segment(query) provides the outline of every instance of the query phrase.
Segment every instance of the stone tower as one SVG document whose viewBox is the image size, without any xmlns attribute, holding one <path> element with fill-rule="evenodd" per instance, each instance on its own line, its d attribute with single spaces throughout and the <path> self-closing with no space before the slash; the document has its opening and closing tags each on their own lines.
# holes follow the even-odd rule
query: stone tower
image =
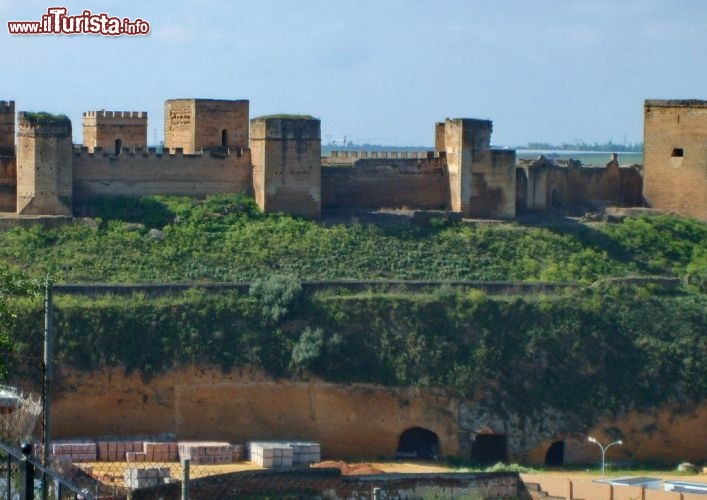
<svg viewBox="0 0 707 500">
<path fill-rule="evenodd" d="M 15 101 L 0 101 L 0 156 L 15 156 Z"/>
<path fill-rule="evenodd" d="M 707 100 L 646 100 L 644 108 L 644 170 L 643 195 L 647 206 L 707 220 Z"/>
<path fill-rule="evenodd" d="M 23 215 L 72 215 L 72 129 L 70 120 L 65 116 L 57 116 L 44 113 L 31 113 L 19 112 L 18 117 L 19 132 L 18 137 L 17 166 L 17 213 Z"/>
<path fill-rule="evenodd" d="M 93 152 L 96 148 L 100 148 L 104 151 L 116 155 L 120 154 L 123 148 L 133 149 L 138 148 L 147 149 L 147 112 L 97 111 L 88 111 L 83 114 L 83 145 Z"/>
<path fill-rule="evenodd" d="M 319 218 L 321 214 L 321 146 L 320 121 L 310 116 L 290 115 L 262 117 L 251 120 L 251 151 L 253 167 L 253 185 L 257 204 L 264 212 L 283 212 L 313 218 Z"/>
<path fill-rule="evenodd" d="M 249 100 L 183 99 L 174 99 L 165 101 L 165 113 L 164 126 L 165 148 L 172 150 L 182 147 L 184 154 L 193 154 L 203 149 L 225 148 L 233 150 L 247 149 L 249 140 Z"/>
<path fill-rule="evenodd" d="M 443 151 L 446 156 L 450 187 L 450 207 L 452 211 L 459 212 L 468 217 L 480 217 L 511 218 L 515 216 L 515 151 L 491 150 L 490 143 L 493 122 L 486 120 L 458 118 L 446 119 L 444 123 L 437 123 L 435 127 L 435 151 L 440 155 Z"/>
</svg>

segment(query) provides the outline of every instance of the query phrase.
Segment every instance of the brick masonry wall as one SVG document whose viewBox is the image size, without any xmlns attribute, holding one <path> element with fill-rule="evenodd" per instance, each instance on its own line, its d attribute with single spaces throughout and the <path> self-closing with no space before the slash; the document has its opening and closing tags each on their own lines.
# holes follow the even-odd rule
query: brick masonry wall
<svg viewBox="0 0 707 500">
<path fill-rule="evenodd" d="M 15 105 L 14 101 L 0 101 L 0 156 L 13 156 L 15 153 Z"/>
<path fill-rule="evenodd" d="M 358 160 L 353 167 L 322 167 L 322 205 L 327 208 L 350 207 L 363 207 L 373 209 L 387 208 L 446 209 L 449 205 L 449 180 L 444 159 L 437 158 L 432 160 L 418 160 L 414 159 L 402 160 Z"/>
<path fill-rule="evenodd" d="M 171 149 L 182 148 L 185 153 L 190 154 L 196 152 L 195 137 L 195 124 L 196 120 L 195 111 L 195 101 L 192 99 L 175 99 L 166 101 L 164 107 L 164 134 L 165 148 Z"/>
<path fill-rule="evenodd" d="M 649 207 L 692 216 L 707 220 L 707 101 L 645 101 L 644 136 L 645 147 L 644 158 L 644 197 Z M 680 152 L 676 150 L 682 150 L 682 157 L 678 156 Z"/>
<path fill-rule="evenodd" d="M 0 212 L 16 212 L 16 162 L 14 157 L 0 156 Z"/>
<path fill-rule="evenodd" d="M 103 152 L 89 153 L 84 150 L 73 155 L 74 175 L 74 206 L 79 207 L 88 200 L 103 196 L 136 196 L 162 194 L 167 195 L 180 195 L 201 197 L 214 193 L 251 192 L 252 182 L 249 151 L 240 156 L 233 154 L 223 158 L 211 156 L 207 153 L 202 155 L 170 154 L 157 154 L 153 152 L 124 152 L 118 158 Z"/>
</svg>

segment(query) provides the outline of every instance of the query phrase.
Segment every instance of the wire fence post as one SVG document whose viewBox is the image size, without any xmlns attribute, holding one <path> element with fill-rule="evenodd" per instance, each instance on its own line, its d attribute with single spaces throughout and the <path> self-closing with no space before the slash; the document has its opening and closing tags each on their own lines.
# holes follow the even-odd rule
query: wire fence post
<svg viewBox="0 0 707 500">
<path fill-rule="evenodd" d="M 183 459 L 182 462 L 183 476 L 182 474 L 181 496 L 181 500 L 189 500 L 189 492 L 190 470 L 190 459 Z"/>
</svg>

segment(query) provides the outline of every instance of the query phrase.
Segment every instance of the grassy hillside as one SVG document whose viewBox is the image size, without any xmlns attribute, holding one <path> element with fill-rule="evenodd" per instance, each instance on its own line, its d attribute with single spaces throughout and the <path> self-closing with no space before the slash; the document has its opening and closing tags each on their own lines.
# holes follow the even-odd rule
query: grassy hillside
<svg viewBox="0 0 707 500">
<path fill-rule="evenodd" d="M 409 223 L 379 226 L 357 224 L 331 227 L 282 215 L 262 215 L 248 198 L 236 195 L 211 197 L 204 201 L 180 198 L 109 199 L 93 207 L 94 219 L 53 229 L 36 226 L 29 229 L 16 228 L 0 234 L 0 261 L 36 277 L 51 275 L 58 282 L 164 282 L 187 281 L 246 281 L 276 273 L 288 273 L 303 279 L 455 279 L 592 282 L 600 278 L 634 275 L 700 276 L 707 273 L 707 224 L 671 216 L 638 217 L 615 224 L 559 223 L 555 226 L 533 227 L 514 223 L 492 226 L 446 225 L 436 220 L 426 229 Z"/>
</svg>

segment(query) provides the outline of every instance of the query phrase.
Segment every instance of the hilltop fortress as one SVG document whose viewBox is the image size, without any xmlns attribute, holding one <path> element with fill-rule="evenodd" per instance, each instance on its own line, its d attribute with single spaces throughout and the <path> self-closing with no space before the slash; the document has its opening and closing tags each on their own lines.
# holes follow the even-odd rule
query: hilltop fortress
<svg viewBox="0 0 707 500">
<path fill-rule="evenodd" d="M 283 212 L 317 219 L 326 208 L 445 210 L 461 213 L 465 217 L 512 219 L 520 212 L 613 205 L 654 207 L 707 219 L 707 176 L 704 157 L 707 132 L 707 103 L 700 101 L 646 101 L 646 182 L 639 167 L 619 167 L 615 154 L 605 167 L 587 167 L 573 161 L 560 164 L 541 158 L 516 164 L 515 150 L 491 148 L 492 121 L 475 119 L 448 119 L 435 125 L 435 151 L 418 153 L 335 152 L 322 159 L 320 121 L 308 115 L 275 115 L 249 119 L 248 100 L 176 99 L 165 102 L 164 148 L 147 148 L 147 112 L 91 111 L 83 113 L 83 145 L 72 145 L 72 125 L 69 118 L 41 113 L 17 112 L 17 143 L 15 147 L 15 102 L 0 101 L 0 211 L 24 215 L 82 215 L 91 199 L 109 196 L 182 195 L 201 197 L 216 193 L 244 192 L 253 196 L 264 212 Z"/>
</svg>

